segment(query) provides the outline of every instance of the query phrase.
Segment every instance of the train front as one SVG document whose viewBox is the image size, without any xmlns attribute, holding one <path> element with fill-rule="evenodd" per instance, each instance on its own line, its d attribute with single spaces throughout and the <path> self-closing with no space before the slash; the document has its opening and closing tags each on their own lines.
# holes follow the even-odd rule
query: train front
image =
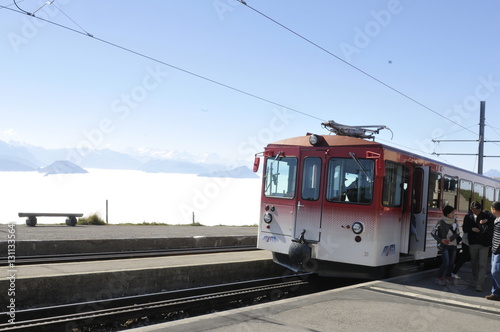
<svg viewBox="0 0 500 332">
<path fill-rule="evenodd" d="M 387 232 L 387 239 L 379 222 L 379 212 L 374 201 L 376 169 L 380 162 L 382 151 L 380 144 L 353 137 L 308 135 L 269 144 L 263 154 L 264 159 L 261 204 L 261 219 L 259 223 L 258 248 L 272 251 L 274 261 L 294 271 L 307 271 L 329 276 L 372 277 L 376 274 L 375 268 L 394 263 L 398 260 L 393 243 L 389 238 L 394 237 L 394 231 Z M 380 250 L 380 255 L 373 255 Z M 385 246 L 386 252 L 381 254 Z"/>
</svg>

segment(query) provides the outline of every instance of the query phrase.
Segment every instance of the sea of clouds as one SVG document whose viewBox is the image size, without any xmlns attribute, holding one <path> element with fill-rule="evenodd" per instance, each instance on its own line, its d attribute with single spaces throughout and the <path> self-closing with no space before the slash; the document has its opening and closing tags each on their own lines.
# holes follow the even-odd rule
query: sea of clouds
<svg viewBox="0 0 500 332">
<path fill-rule="evenodd" d="M 47 175 L 37 172 L 0 172 L 0 182 L 2 189 L 0 193 L 0 223 L 25 223 L 25 218 L 18 217 L 18 212 L 34 212 L 83 213 L 85 217 L 97 212 L 102 219 L 106 220 L 106 200 L 108 204 L 108 220 L 109 224 L 154 222 L 172 224 L 188 224 L 194 221 L 208 226 L 221 225 L 254 225 L 258 223 L 261 182 L 260 178 L 250 179 L 202 177 L 190 174 L 148 173 L 140 171 L 118 170 L 88 169 L 89 173 L 83 174 L 63 174 Z M 50 217 L 40 217 L 38 223 L 50 224 L 64 222 L 64 218 Z"/>
</svg>

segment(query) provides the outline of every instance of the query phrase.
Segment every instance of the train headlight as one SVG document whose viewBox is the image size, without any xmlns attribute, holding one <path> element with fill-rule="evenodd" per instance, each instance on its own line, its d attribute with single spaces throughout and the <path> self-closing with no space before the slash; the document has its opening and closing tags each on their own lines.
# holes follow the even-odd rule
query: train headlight
<svg viewBox="0 0 500 332">
<path fill-rule="evenodd" d="M 364 228 L 363 224 L 360 222 L 355 222 L 352 226 L 352 230 L 355 234 L 359 234 L 363 232 Z"/>
<path fill-rule="evenodd" d="M 263 218 L 265 222 L 269 224 L 270 223 L 272 222 L 273 218 L 271 214 L 270 213 L 266 213 L 264 216 L 264 218 Z"/>
<path fill-rule="evenodd" d="M 309 143 L 314 146 L 319 142 L 319 139 L 317 135 L 313 134 L 309 136 Z"/>
</svg>

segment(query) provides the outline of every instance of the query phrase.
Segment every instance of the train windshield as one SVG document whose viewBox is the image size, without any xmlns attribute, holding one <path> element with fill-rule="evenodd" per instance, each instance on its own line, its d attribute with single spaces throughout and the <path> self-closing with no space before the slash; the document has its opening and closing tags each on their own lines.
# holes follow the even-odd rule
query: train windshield
<svg viewBox="0 0 500 332">
<path fill-rule="evenodd" d="M 373 194 L 373 184 L 371 179 L 373 179 L 374 163 L 372 160 L 362 159 L 353 160 L 352 158 L 331 158 L 328 166 L 327 201 L 339 202 L 362 203 L 371 203 Z"/>
<path fill-rule="evenodd" d="M 297 158 L 291 157 L 273 158 L 268 158 L 265 173 L 265 196 L 270 197 L 293 198 L 295 194 L 297 166 Z"/>
</svg>

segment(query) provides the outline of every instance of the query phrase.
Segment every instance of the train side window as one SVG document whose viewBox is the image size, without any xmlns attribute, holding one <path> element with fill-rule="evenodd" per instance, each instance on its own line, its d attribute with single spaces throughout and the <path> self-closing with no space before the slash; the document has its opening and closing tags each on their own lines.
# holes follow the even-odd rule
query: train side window
<svg viewBox="0 0 500 332">
<path fill-rule="evenodd" d="M 452 206 L 456 208 L 457 207 L 458 193 L 458 179 L 459 178 L 446 175 L 444 176 L 443 195 L 443 204 L 444 206 L 448 205 Z"/>
<path fill-rule="evenodd" d="M 474 200 L 480 203 L 484 206 L 485 195 L 484 194 L 484 185 L 479 183 L 474 183 Z"/>
<path fill-rule="evenodd" d="M 485 199 L 483 209 L 489 211 L 490 211 L 491 205 L 494 200 L 495 189 L 494 188 L 490 186 L 486 186 Z"/>
<path fill-rule="evenodd" d="M 328 169 L 327 187 L 326 200 L 333 202 L 338 202 L 361 203 L 366 204 L 371 203 L 373 196 L 373 183 L 372 183 L 374 168 L 374 164 L 373 160 L 363 159 L 356 159 L 361 164 L 362 168 L 356 161 L 351 158 L 333 158 L 329 160 Z"/>
<path fill-rule="evenodd" d="M 459 197 L 459 205 L 458 210 L 461 212 L 467 212 L 469 211 L 469 207 L 472 199 L 472 182 L 467 180 L 462 179 L 460 180 Z"/>
<path fill-rule="evenodd" d="M 386 161 L 385 168 L 385 174 L 383 186 L 382 200 L 383 206 L 399 207 L 402 205 L 403 195 L 408 186 L 407 171 L 403 165 L 395 163 L 390 161 Z"/>
<path fill-rule="evenodd" d="M 431 209 L 440 209 L 441 207 L 440 201 L 441 189 L 441 179 L 442 177 L 440 173 L 432 172 L 430 172 L 429 177 L 428 200 L 428 207 Z"/>
<path fill-rule="evenodd" d="M 265 178 L 265 188 L 264 193 L 266 197 L 293 198 L 295 194 L 297 167 L 297 159 L 292 157 L 285 157 L 277 159 L 271 157 L 266 160 L 266 168 L 264 176 Z"/>
<path fill-rule="evenodd" d="M 335 162 L 335 159 L 330 159 L 328 167 L 327 184 L 327 188 L 326 199 L 329 201 L 341 201 L 342 186 L 341 179 L 344 179 L 341 176 L 341 163 Z"/>
<path fill-rule="evenodd" d="M 497 188 L 496 191 L 496 199 L 494 200 L 500 201 L 500 188 Z"/>
<path fill-rule="evenodd" d="M 302 191 L 301 195 L 303 200 L 318 200 L 320 192 L 321 158 L 315 157 L 309 157 L 304 159 L 303 175 L 302 182 Z"/>
</svg>

